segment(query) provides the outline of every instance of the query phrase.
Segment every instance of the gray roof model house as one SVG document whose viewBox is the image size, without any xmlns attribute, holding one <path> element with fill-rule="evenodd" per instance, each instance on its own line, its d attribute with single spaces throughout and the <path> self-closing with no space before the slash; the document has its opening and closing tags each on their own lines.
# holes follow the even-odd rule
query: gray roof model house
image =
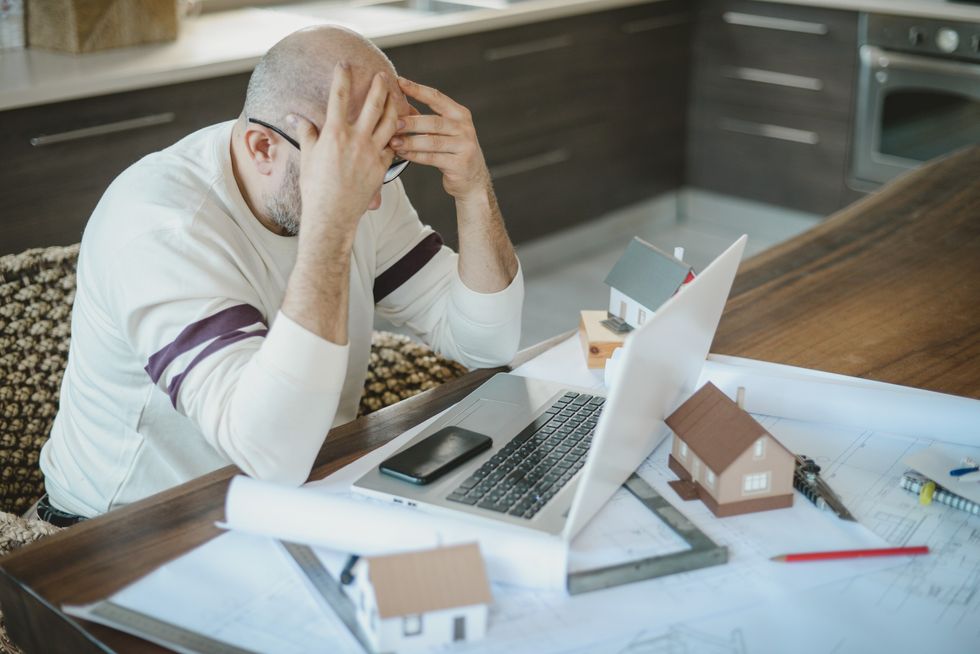
<svg viewBox="0 0 980 654">
<path fill-rule="evenodd" d="M 637 328 L 665 302 L 677 292 L 681 285 L 693 277 L 692 268 L 680 260 L 635 236 L 604 281 L 610 288 L 610 302 L 608 310 L 612 324 L 604 323 L 616 331 L 626 331 L 630 328 Z"/>
</svg>

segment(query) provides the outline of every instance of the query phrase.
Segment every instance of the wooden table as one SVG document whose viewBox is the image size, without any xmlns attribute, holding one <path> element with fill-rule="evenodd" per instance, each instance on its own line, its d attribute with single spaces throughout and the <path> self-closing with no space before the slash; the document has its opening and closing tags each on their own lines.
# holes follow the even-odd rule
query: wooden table
<svg viewBox="0 0 980 654">
<path fill-rule="evenodd" d="M 980 146 L 915 171 L 834 216 L 816 228 L 742 264 L 712 351 L 791 364 L 980 398 Z M 161 652 L 160 648 L 120 632 L 67 617 L 56 608 L 63 603 L 85 603 L 101 599 L 166 562 L 221 533 L 212 524 L 223 517 L 223 503 L 229 481 L 238 471 L 230 466 L 50 537 L 5 557 L 0 568 L 0 600 L 11 638 L 29 652 Z M 474 372 L 438 388 L 331 431 L 316 462 L 311 478 L 321 478 L 459 400 L 497 370 Z M 520 355 L 525 360 L 558 341 L 554 339 Z"/>
</svg>

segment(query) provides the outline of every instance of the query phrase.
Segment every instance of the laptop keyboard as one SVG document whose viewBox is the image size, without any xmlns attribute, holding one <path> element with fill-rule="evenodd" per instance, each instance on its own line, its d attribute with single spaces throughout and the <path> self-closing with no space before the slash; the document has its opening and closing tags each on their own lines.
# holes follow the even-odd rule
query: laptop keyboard
<svg viewBox="0 0 980 654">
<path fill-rule="evenodd" d="M 568 391 L 532 423 L 496 453 L 449 495 L 448 500 L 529 519 L 533 517 L 584 465 L 603 403 L 604 398 Z"/>
</svg>

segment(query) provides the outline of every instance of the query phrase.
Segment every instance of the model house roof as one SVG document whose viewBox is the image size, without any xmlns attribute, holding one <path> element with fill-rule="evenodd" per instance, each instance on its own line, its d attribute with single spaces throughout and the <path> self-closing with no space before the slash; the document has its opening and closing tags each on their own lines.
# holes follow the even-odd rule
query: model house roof
<svg viewBox="0 0 980 654">
<path fill-rule="evenodd" d="M 743 410 L 712 383 L 708 382 L 695 393 L 664 421 L 702 462 L 716 474 L 721 474 L 748 448 L 758 439 L 768 433 L 752 416 Z"/>
<path fill-rule="evenodd" d="M 634 236 L 623 255 L 616 263 L 606 278 L 605 283 L 623 293 L 633 300 L 654 311 L 672 296 L 685 280 L 691 269 L 688 265 L 639 238 Z"/>
<path fill-rule="evenodd" d="M 469 543 L 426 550 L 365 558 L 369 581 L 373 587 L 380 619 L 423 613 L 456 607 L 490 603 L 492 598 L 483 560 L 477 543 Z"/>
</svg>

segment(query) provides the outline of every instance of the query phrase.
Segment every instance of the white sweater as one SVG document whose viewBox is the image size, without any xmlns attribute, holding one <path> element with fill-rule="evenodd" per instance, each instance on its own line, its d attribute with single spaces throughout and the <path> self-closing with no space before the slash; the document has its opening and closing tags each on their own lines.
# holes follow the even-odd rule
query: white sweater
<svg viewBox="0 0 980 654">
<path fill-rule="evenodd" d="M 82 516 L 94 516 L 232 463 L 254 477 L 298 485 L 306 479 L 329 428 L 355 418 L 368 365 L 374 313 L 411 328 L 438 351 L 472 368 L 509 362 L 518 347 L 523 290 L 521 273 L 503 292 L 482 295 L 467 288 L 457 275 L 457 255 L 428 227 L 421 224 L 399 180 L 383 186 L 381 208 L 366 213 L 358 227 L 351 258 L 348 346 L 339 346 L 312 334 L 279 311 L 296 254 L 297 238 L 273 235 L 255 219 L 241 196 L 231 171 L 229 122 L 203 129 L 131 166 L 112 183 L 94 211 L 82 238 L 68 362 L 52 434 L 40 457 L 47 490 L 54 506 Z"/>
</svg>

